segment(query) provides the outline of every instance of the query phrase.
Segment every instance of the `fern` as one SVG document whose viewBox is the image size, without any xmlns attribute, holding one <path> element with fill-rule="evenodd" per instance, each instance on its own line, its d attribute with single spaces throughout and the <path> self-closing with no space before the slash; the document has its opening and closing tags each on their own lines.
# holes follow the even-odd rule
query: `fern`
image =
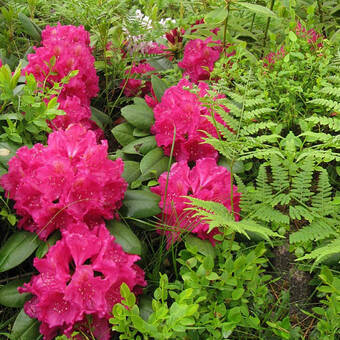
<svg viewBox="0 0 340 340">
<path fill-rule="evenodd" d="M 240 221 L 235 221 L 228 209 L 223 205 L 216 202 L 206 201 L 191 197 L 187 197 L 191 202 L 191 207 L 187 208 L 187 210 L 194 211 L 193 217 L 198 217 L 209 224 L 209 232 L 215 228 L 222 228 L 227 235 L 233 232 L 239 233 L 245 236 L 250 239 L 249 233 L 254 233 L 260 236 L 265 239 L 269 242 L 271 237 L 281 237 L 280 235 L 265 227 L 251 220 L 244 219 Z"/>
<path fill-rule="evenodd" d="M 311 205 L 315 212 L 322 216 L 326 216 L 333 211 L 333 207 L 331 203 L 332 199 L 331 197 L 332 191 L 332 189 L 329 183 L 327 171 L 324 169 L 320 169 L 320 173 L 318 181 L 317 192 L 317 193 L 312 199 Z"/>
<path fill-rule="evenodd" d="M 314 262 L 311 268 L 311 272 L 315 267 L 316 265 L 324 261 L 331 256 L 340 254 L 340 237 L 338 237 L 330 243 L 324 246 L 322 246 L 314 250 L 310 253 L 302 257 L 297 259 L 297 261 L 305 260 L 310 259 L 314 260 Z"/>
<path fill-rule="evenodd" d="M 315 240 L 316 241 L 322 240 L 332 236 L 337 236 L 337 232 L 334 227 L 330 225 L 328 219 L 321 219 L 313 222 L 309 225 L 294 233 L 290 235 L 290 243 L 294 243 L 311 241 Z"/>
</svg>

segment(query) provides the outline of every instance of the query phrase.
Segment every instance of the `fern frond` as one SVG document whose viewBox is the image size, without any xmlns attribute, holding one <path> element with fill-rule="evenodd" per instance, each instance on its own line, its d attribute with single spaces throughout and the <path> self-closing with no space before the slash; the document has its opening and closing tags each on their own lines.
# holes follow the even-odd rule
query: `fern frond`
<svg viewBox="0 0 340 340">
<path fill-rule="evenodd" d="M 335 236 L 339 233 L 333 227 L 328 224 L 326 219 L 321 219 L 313 222 L 309 225 L 295 232 L 290 235 L 290 243 L 295 244 L 293 243 L 312 241 L 316 241 L 325 239 L 331 236 Z"/>
<path fill-rule="evenodd" d="M 313 194 L 310 190 L 311 185 L 313 177 L 314 169 L 314 162 L 312 158 L 307 158 L 303 160 L 303 161 L 300 167 L 299 171 L 297 175 L 293 177 L 292 182 L 292 187 L 290 192 L 291 196 L 295 198 L 298 202 L 306 204 L 311 198 Z"/>
<path fill-rule="evenodd" d="M 308 102 L 309 103 L 326 108 L 330 111 L 332 110 L 339 111 L 340 109 L 340 103 L 339 103 L 336 101 L 328 99 L 318 98 L 316 99 L 314 99 Z"/>
<path fill-rule="evenodd" d="M 312 211 L 304 206 L 300 205 L 292 206 L 293 205 L 289 206 L 289 215 L 292 220 L 298 220 L 305 219 L 311 222 L 314 220 L 315 216 Z"/>
<path fill-rule="evenodd" d="M 248 238 L 250 238 L 249 233 L 254 233 L 260 236 L 270 242 L 270 237 L 281 237 L 280 235 L 272 231 L 268 228 L 262 226 L 251 220 L 246 219 L 236 222 L 231 215 L 229 211 L 225 206 L 221 204 L 216 202 L 206 201 L 191 197 L 187 197 L 191 202 L 192 207 L 186 208 L 186 210 L 194 211 L 193 218 L 197 217 L 209 224 L 209 232 L 215 228 L 224 228 L 228 229 L 233 232 L 236 232 L 242 234 Z"/>
<path fill-rule="evenodd" d="M 320 214 L 321 216 L 325 216 L 329 214 L 333 210 L 334 210 L 333 206 L 331 202 L 332 200 L 331 196 L 332 192 L 332 188 L 329 182 L 328 178 L 328 174 L 326 170 L 324 169 L 320 169 L 320 173 L 318 182 L 317 191 L 317 195 L 316 193 L 312 199 L 312 200 L 311 204 L 316 213 Z"/>
<path fill-rule="evenodd" d="M 290 184 L 289 182 L 288 171 L 286 167 L 282 164 L 282 159 L 277 155 L 273 155 L 271 158 L 271 168 L 273 181 L 271 185 L 278 192 L 282 192 L 289 188 Z"/>
<path fill-rule="evenodd" d="M 321 125 L 326 126 L 330 129 L 335 131 L 339 131 L 340 129 L 340 119 L 336 117 L 315 116 L 314 116 L 313 116 L 306 118 L 306 121 L 309 121 L 314 123 L 314 125 L 318 124 Z"/>
<path fill-rule="evenodd" d="M 258 175 L 256 179 L 256 184 L 257 186 L 256 191 L 259 198 L 260 202 L 264 202 L 271 199 L 272 193 L 272 189 L 270 185 L 268 183 L 268 179 L 265 165 L 262 164 L 259 169 Z"/>
<path fill-rule="evenodd" d="M 256 219 L 266 222 L 268 222 L 268 221 L 282 224 L 289 225 L 289 216 L 286 215 L 268 205 L 261 205 L 259 204 L 257 208 L 254 204 L 253 208 L 255 212 L 252 216 L 252 217 L 256 217 Z"/>
<path fill-rule="evenodd" d="M 257 118 L 266 114 L 271 114 L 275 112 L 275 110 L 269 107 L 262 107 L 264 108 L 260 108 L 253 110 L 249 111 L 245 111 L 244 114 L 244 119 L 246 120 L 250 120 L 256 118 Z"/>
<path fill-rule="evenodd" d="M 340 253 L 340 237 L 339 237 L 327 245 L 318 248 L 313 251 L 309 254 L 297 259 L 297 261 L 301 261 L 303 260 L 310 259 L 315 260 L 311 268 L 311 272 L 314 269 L 317 264 L 321 263 L 328 258 L 333 255 L 339 255 Z"/>
<path fill-rule="evenodd" d="M 340 88 L 338 87 L 328 87 L 330 86 L 322 88 L 319 92 L 324 94 L 331 95 L 332 95 L 340 99 Z"/>
<path fill-rule="evenodd" d="M 241 133 L 243 135 L 251 135 L 259 133 L 259 131 L 268 129 L 269 130 L 273 127 L 277 126 L 277 124 L 273 122 L 269 121 L 267 122 L 263 122 L 251 124 L 248 126 L 243 127 L 243 129 Z"/>
</svg>

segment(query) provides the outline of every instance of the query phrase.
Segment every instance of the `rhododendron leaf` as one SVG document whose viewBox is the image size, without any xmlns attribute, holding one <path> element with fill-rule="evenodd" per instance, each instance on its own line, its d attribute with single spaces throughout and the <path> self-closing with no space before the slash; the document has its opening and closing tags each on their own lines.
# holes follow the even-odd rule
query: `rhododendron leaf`
<svg viewBox="0 0 340 340">
<path fill-rule="evenodd" d="M 11 335 L 11 339 L 16 340 L 27 340 L 38 339 L 40 334 L 39 330 L 39 326 L 40 324 L 38 320 L 30 318 L 25 312 L 23 308 L 18 315 L 15 321 L 13 326 Z"/>
<path fill-rule="evenodd" d="M 254 4 L 251 4 L 247 2 L 238 2 L 238 6 L 239 5 L 248 9 L 253 12 L 257 13 L 264 16 L 268 16 L 270 17 L 277 18 L 277 15 L 269 9 L 269 8 Z"/>
<path fill-rule="evenodd" d="M 161 79 L 158 77 L 154 75 L 152 75 L 151 78 L 152 87 L 155 93 L 158 102 L 160 102 L 163 95 L 165 91 L 168 87 L 166 83 Z"/>
<path fill-rule="evenodd" d="M 122 123 L 113 128 L 111 131 L 114 136 L 119 143 L 123 146 L 125 146 L 137 139 L 133 136 L 133 130 L 134 130 L 132 125 L 128 123 Z"/>
<path fill-rule="evenodd" d="M 228 13 L 226 9 L 223 7 L 219 8 L 216 8 L 216 9 L 212 11 L 207 13 L 204 18 L 204 21 L 208 24 L 216 24 L 221 22 L 224 21 Z"/>
<path fill-rule="evenodd" d="M 158 178 L 163 172 L 167 170 L 169 163 L 169 159 L 166 155 L 165 157 L 163 150 L 160 148 L 155 148 L 147 153 L 142 159 L 140 163 L 140 169 L 142 173 L 142 175 L 139 179 L 139 180 L 144 181 L 153 178 Z"/>
<path fill-rule="evenodd" d="M 202 240 L 197 237 L 190 235 L 188 235 L 185 240 L 186 247 L 202 254 L 209 257 L 214 258 L 216 256 L 214 248 L 211 243 L 207 240 Z"/>
<path fill-rule="evenodd" d="M 124 118 L 131 124 L 136 127 L 142 130 L 145 130 L 150 129 L 151 125 L 153 124 L 154 120 L 153 110 L 145 103 L 145 105 L 128 105 L 121 109 L 121 113 Z"/>
<path fill-rule="evenodd" d="M 32 38 L 36 40 L 40 41 L 41 37 L 41 32 L 40 28 L 31 21 L 26 15 L 21 12 L 20 12 L 18 16 L 19 20 L 21 23 L 24 29 L 25 33 L 26 33 Z"/>
<path fill-rule="evenodd" d="M 156 140 L 154 136 L 149 136 L 147 137 L 146 137 L 135 140 L 127 145 L 122 149 L 123 152 L 129 154 L 135 154 L 140 155 L 140 154 L 144 155 L 146 154 L 157 146 Z"/>
<path fill-rule="evenodd" d="M 13 234 L 5 243 L 0 250 L 0 272 L 3 272 L 12 268 L 18 265 L 27 259 L 34 251 L 38 247 L 40 243 L 38 238 L 36 234 L 30 233 L 25 231 L 21 231 Z"/>
<path fill-rule="evenodd" d="M 103 129 L 112 122 L 111 118 L 103 112 L 91 106 L 90 108 L 92 113 L 91 118 L 101 129 Z"/>
<path fill-rule="evenodd" d="M 52 234 L 46 242 L 40 241 L 41 244 L 40 245 L 37 249 L 35 255 L 37 256 L 35 257 L 42 258 L 47 253 L 49 248 L 55 244 L 61 237 L 60 233 L 57 230 L 56 232 Z"/>
<path fill-rule="evenodd" d="M 8 162 L 15 154 L 19 146 L 16 145 L 12 143 L 6 142 L 0 142 L 0 164 L 6 168 L 7 168 Z"/>
<path fill-rule="evenodd" d="M 111 234 L 115 237 L 115 241 L 122 246 L 123 250 L 127 253 L 132 254 L 141 255 L 142 251 L 142 246 L 140 241 L 127 225 L 121 222 L 113 220 L 111 220 L 106 223 L 106 225 Z"/>
<path fill-rule="evenodd" d="M 128 184 L 130 184 L 134 181 L 141 175 L 139 162 L 131 161 L 124 161 L 124 171 L 122 175 Z"/>
<path fill-rule="evenodd" d="M 160 58 L 156 59 L 148 60 L 149 64 L 157 71 L 161 71 L 166 70 L 173 68 L 173 63 L 172 65 L 171 61 L 166 58 Z"/>
<path fill-rule="evenodd" d="M 141 130 L 137 128 L 136 127 L 133 131 L 133 136 L 136 137 L 145 137 L 150 135 L 150 131 L 142 130 Z"/>
<path fill-rule="evenodd" d="M 18 279 L 11 281 L 7 284 L 0 288 L 0 304 L 1 304 L 8 307 L 19 308 L 23 306 L 26 300 L 30 297 L 30 293 L 26 293 L 20 294 L 17 289 L 17 288 L 21 286 L 25 283 L 29 281 L 31 279 L 28 277 L 25 279 Z"/>
<path fill-rule="evenodd" d="M 123 207 L 122 211 L 124 216 L 138 218 L 144 218 L 153 216 L 161 213 L 161 209 L 159 207 L 160 196 L 155 194 L 148 191 L 140 190 L 126 190 L 125 197 L 123 203 Z"/>
</svg>

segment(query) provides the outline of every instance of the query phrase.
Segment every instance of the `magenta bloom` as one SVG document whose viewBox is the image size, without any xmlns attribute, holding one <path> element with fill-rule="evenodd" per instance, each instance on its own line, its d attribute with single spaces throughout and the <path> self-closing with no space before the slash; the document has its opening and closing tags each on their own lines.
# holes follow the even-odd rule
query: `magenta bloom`
<svg viewBox="0 0 340 340">
<path fill-rule="evenodd" d="M 158 232 L 166 234 L 168 248 L 176 241 L 180 239 L 182 233 L 191 232 L 195 234 L 200 238 L 209 240 L 214 244 L 213 236 L 220 232 L 216 228 L 209 233 L 208 232 L 209 227 L 207 223 L 201 222 L 199 218 L 192 218 L 193 213 L 185 210 L 188 206 L 188 200 L 183 196 L 191 196 L 202 200 L 213 201 L 221 203 L 231 212 L 231 181 L 230 174 L 226 168 L 217 165 L 215 159 L 211 158 L 204 158 L 197 161 L 195 165 L 191 170 L 185 161 L 181 161 L 172 165 L 167 185 L 167 173 L 163 173 L 160 177 L 158 186 L 151 188 L 151 191 L 161 196 L 161 199 L 159 204 L 163 211 L 161 216 L 164 216 L 163 224 L 159 224 Z M 235 219 L 239 221 L 239 214 L 240 210 L 239 205 L 240 193 L 237 192 L 237 187 L 233 185 L 233 207 L 235 215 Z"/>
<path fill-rule="evenodd" d="M 139 96 L 139 95 L 143 96 L 151 91 L 151 86 L 150 75 L 147 76 L 147 80 L 143 80 L 139 75 L 143 75 L 155 70 L 150 64 L 146 63 L 139 63 L 141 64 L 131 66 L 131 70 L 126 70 L 125 74 L 129 75 L 131 78 L 122 81 L 120 88 L 124 88 L 124 92 L 125 96 L 130 97 Z M 136 79 L 130 76 L 135 74 L 137 77 Z"/>
<path fill-rule="evenodd" d="M 98 79 L 94 65 L 94 58 L 91 53 L 89 33 L 84 30 L 83 26 L 76 27 L 71 25 L 66 27 L 59 24 L 54 27 L 47 26 L 42 33 L 42 47 L 34 47 L 36 53 L 28 55 L 28 64 L 22 72 L 32 73 L 41 85 L 46 81 L 48 86 L 53 86 L 53 83 L 60 81 L 73 70 L 79 70 L 78 74 L 69 81 L 62 89 L 59 99 L 66 100 L 68 96 L 77 96 L 83 104 L 89 105 L 91 98 L 97 95 L 99 90 L 98 85 Z M 52 68 L 53 74 L 50 74 L 49 68 L 46 64 L 50 63 L 51 57 L 55 57 L 55 64 Z"/>
<path fill-rule="evenodd" d="M 195 161 L 200 158 L 209 157 L 218 158 L 218 153 L 211 145 L 202 143 L 203 141 L 202 137 L 206 136 L 201 130 L 206 131 L 213 136 L 217 137 L 216 128 L 204 117 L 212 114 L 207 108 L 202 105 L 197 95 L 183 88 L 186 86 L 192 89 L 192 84 L 186 79 L 182 79 L 176 86 L 173 86 L 166 90 L 162 98 L 161 102 L 154 107 L 154 112 L 155 122 L 150 131 L 155 135 L 158 146 L 163 148 L 165 154 L 170 156 L 171 147 L 173 142 L 174 130 L 176 127 L 176 136 L 174 148 L 174 158 L 178 161 L 182 160 L 191 161 Z M 202 82 L 198 85 L 201 98 L 207 94 L 208 85 Z M 221 118 L 215 113 L 216 120 L 222 123 Z M 228 112 L 228 108 L 223 108 Z"/>
<path fill-rule="evenodd" d="M 221 42 L 219 41 L 213 41 L 211 37 L 204 40 L 198 39 L 192 40 L 187 43 L 185 47 L 183 60 L 177 64 L 184 69 L 184 75 L 189 75 L 191 81 L 195 83 L 201 80 L 206 80 L 210 78 L 210 72 L 213 70 L 215 62 L 218 60 L 222 51 Z"/>
<path fill-rule="evenodd" d="M 92 315 L 92 328 L 98 328 L 96 331 L 100 339 L 107 340 L 111 338 L 108 323 L 114 304 L 121 301 L 120 286 L 124 281 L 135 294 L 140 291 L 140 287 L 145 286 L 144 273 L 135 263 L 139 258 L 139 256 L 127 254 L 109 233 L 104 224 L 100 225 L 90 231 L 84 223 L 69 224 L 68 229 L 62 232 L 62 239 L 54 245 L 43 259 L 35 258 L 34 265 L 39 272 L 30 282 L 19 289 L 21 293 L 28 292 L 34 295 L 24 306 L 26 314 L 41 321 L 40 330 L 46 340 L 53 339 L 58 333 L 69 335 L 77 329 L 87 332 L 89 327 L 87 315 Z"/>
<path fill-rule="evenodd" d="M 302 26 L 300 22 L 298 22 L 296 26 L 296 34 L 301 37 L 307 40 L 308 43 L 315 46 L 315 45 L 319 48 L 321 48 L 323 46 L 322 39 L 322 35 L 318 34 L 314 29 L 311 29 L 307 31 L 305 27 Z"/>
<path fill-rule="evenodd" d="M 37 143 L 31 150 L 25 146 L 19 149 L 16 154 L 9 162 L 9 172 L 2 176 L 0 182 L 5 190 L 8 197 L 15 200 L 15 208 L 18 214 L 23 217 L 19 223 L 20 227 L 32 232 L 36 232 L 41 239 L 46 239 L 51 232 L 58 228 L 66 228 L 69 223 L 79 221 L 87 223 L 90 228 L 106 219 L 110 219 L 116 216 L 116 210 L 120 207 L 128 183 L 121 177 L 124 165 L 121 159 L 112 161 L 107 158 L 107 141 L 103 140 L 97 145 L 95 133 L 77 125 L 72 125 L 65 131 L 59 131 L 49 134 L 47 147 Z"/>
<path fill-rule="evenodd" d="M 264 58 L 265 61 L 264 64 L 265 67 L 269 67 L 271 65 L 275 64 L 276 61 L 285 57 L 286 52 L 284 48 L 284 46 L 283 46 L 275 53 L 276 52 L 271 52 L 266 56 Z"/>
</svg>

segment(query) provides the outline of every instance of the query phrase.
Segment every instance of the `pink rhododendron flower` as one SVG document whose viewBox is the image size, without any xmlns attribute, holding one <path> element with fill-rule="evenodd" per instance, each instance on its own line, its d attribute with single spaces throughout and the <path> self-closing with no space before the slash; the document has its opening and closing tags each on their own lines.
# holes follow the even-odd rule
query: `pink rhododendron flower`
<svg viewBox="0 0 340 340">
<path fill-rule="evenodd" d="M 114 240 L 104 225 L 96 226 L 91 232 L 84 223 L 75 223 L 69 225 L 67 229 L 62 231 L 62 239 L 50 248 L 46 256 L 42 259 L 35 258 L 34 265 L 40 274 L 32 277 L 31 281 L 19 289 L 19 293 L 28 292 L 34 296 L 24 306 L 26 314 L 41 321 L 40 331 L 44 336 L 45 340 L 53 339 L 58 333 L 69 335 L 76 330 L 89 331 L 89 320 L 87 316 L 91 315 L 92 324 L 91 325 L 100 340 L 110 339 L 110 332 L 108 322 L 114 304 L 121 301 L 120 286 L 124 281 L 134 293 L 138 293 L 140 288 L 146 285 L 144 278 L 144 272 L 135 263 L 139 258 L 139 256 L 127 254 Z"/>
<path fill-rule="evenodd" d="M 2 60 L 0 58 L 0 67 L 2 67 L 3 63 L 2 65 Z"/>
<path fill-rule="evenodd" d="M 148 80 L 144 80 L 137 78 L 130 78 L 122 82 L 120 86 L 122 88 L 124 88 L 124 92 L 125 96 L 130 97 L 138 96 L 139 95 L 143 96 L 151 91 L 151 87 L 150 74 L 147 77 Z M 143 75 L 155 70 L 150 64 L 146 63 L 139 63 L 141 64 L 131 66 L 131 70 L 126 70 L 125 74 L 130 76 L 134 74 L 139 75 Z"/>
<path fill-rule="evenodd" d="M 264 58 L 265 61 L 264 66 L 267 67 L 274 64 L 277 60 L 284 58 L 284 57 L 286 53 L 284 48 L 283 46 L 275 53 L 276 52 L 271 52 L 266 56 Z"/>
<path fill-rule="evenodd" d="M 213 236 L 220 232 L 215 228 L 208 234 L 209 225 L 206 223 L 199 220 L 201 219 L 192 217 L 193 213 L 185 210 L 188 206 L 188 200 L 183 196 L 191 196 L 202 200 L 213 201 L 221 203 L 231 212 L 231 181 L 230 174 L 226 168 L 217 165 L 215 159 L 211 158 L 204 158 L 197 161 L 195 165 L 191 170 L 185 161 L 181 161 L 172 165 L 167 182 L 168 173 L 163 173 L 160 177 L 158 186 L 151 188 L 151 191 L 161 196 L 161 199 L 159 204 L 163 211 L 164 224 L 159 226 L 159 232 L 164 233 L 167 238 L 167 247 L 169 248 L 171 244 L 180 239 L 182 233 L 190 232 L 195 233 L 200 239 L 208 239 L 214 244 Z M 240 193 L 237 192 L 237 187 L 233 185 L 233 208 L 235 215 L 235 219 L 239 221 L 239 214 L 240 210 L 239 205 Z"/>
<path fill-rule="evenodd" d="M 166 90 L 162 98 L 161 102 L 154 107 L 154 112 L 155 122 L 150 131 L 155 135 L 157 145 L 163 148 L 165 154 L 170 155 L 171 148 L 173 141 L 174 131 L 176 128 L 176 137 L 174 147 L 174 158 L 177 160 L 195 161 L 200 158 L 209 157 L 218 158 L 218 153 L 211 145 L 202 143 L 203 141 L 202 137 L 206 136 L 201 130 L 206 131 L 213 136 L 217 138 L 217 133 L 215 127 L 209 122 L 205 116 L 212 115 L 210 111 L 200 103 L 198 96 L 183 88 L 186 86 L 192 89 L 192 85 L 187 79 L 183 79 L 176 85 Z M 208 84 L 203 83 L 199 83 L 200 97 L 207 95 Z M 215 119 L 220 122 L 223 123 L 218 114 L 215 114 Z M 228 108 L 223 108 L 228 112 Z"/>
<path fill-rule="evenodd" d="M 87 131 L 85 127 L 77 125 L 72 125 L 65 131 L 59 131 L 49 134 L 47 147 L 37 143 L 31 150 L 25 146 L 19 149 L 16 154 L 9 162 L 9 172 L 2 176 L 0 182 L 5 190 L 8 197 L 16 201 L 15 206 L 18 215 L 23 217 L 19 223 L 19 227 L 38 234 L 41 239 L 46 239 L 51 232 L 58 228 L 66 228 L 69 223 L 76 221 L 86 222 L 90 228 L 106 219 L 110 219 L 116 216 L 116 211 L 120 206 L 128 183 L 121 177 L 123 170 L 123 162 L 119 159 L 113 162 L 107 158 L 107 141 L 103 140 L 97 145 L 95 132 Z"/>
<path fill-rule="evenodd" d="M 198 39 L 192 40 L 187 43 L 185 47 L 183 60 L 177 64 L 184 69 L 184 75 L 189 75 L 191 81 L 196 83 L 201 80 L 205 80 L 209 79 L 211 70 L 212 71 L 215 63 L 219 58 L 222 51 L 221 41 L 213 41 L 211 36 L 204 40 Z"/>
<path fill-rule="evenodd" d="M 322 39 L 322 35 L 318 34 L 314 29 L 311 29 L 307 31 L 305 27 L 302 26 L 300 22 L 298 22 L 296 26 L 296 34 L 301 37 L 306 39 L 308 43 L 315 45 L 319 48 L 320 48 L 324 45 L 323 44 L 321 41 Z"/>
<path fill-rule="evenodd" d="M 65 130 L 70 124 L 83 123 L 87 124 L 88 121 L 91 117 L 91 111 L 89 106 L 82 103 L 78 96 L 73 96 L 71 97 L 69 96 L 64 99 L 59 99 L 58 101 L 60 104 L 58 109 L 65 111 L 66 115 L 62 115 L 58 116 L 54 119 L 50 125 L 53 130 L 60 129 Z"/>
<path fill-rule="evenodd" d="M 99 90 L 98 85 L 98 79 L 94 65 L 94 58 L 91 53 L 89 33 L 84 30 L 83 26 L 76 27 L 71 25 L 66 27 L 59 24 L 54 27 L 47 26 L 42 33 L 42 47 L 35 47 L 35 54 L 28 54 L 28 64 L 22 72 L 32 73 L 41 85 L 46 81 L 47 86 L 53 86 L 53 83 L 59 82 L 73 70 L 79 70 L 78 74 L 63 86 L 59 98 L 65 101 L 68 96 L 77 96 L 83 104 L 89 105 L 91 98 L 97 95 Z M 51 62 L 51 58 L 55 58 L 55 64 L 51 66 L 51 71 L 47 64 Z"/>
</svg>

